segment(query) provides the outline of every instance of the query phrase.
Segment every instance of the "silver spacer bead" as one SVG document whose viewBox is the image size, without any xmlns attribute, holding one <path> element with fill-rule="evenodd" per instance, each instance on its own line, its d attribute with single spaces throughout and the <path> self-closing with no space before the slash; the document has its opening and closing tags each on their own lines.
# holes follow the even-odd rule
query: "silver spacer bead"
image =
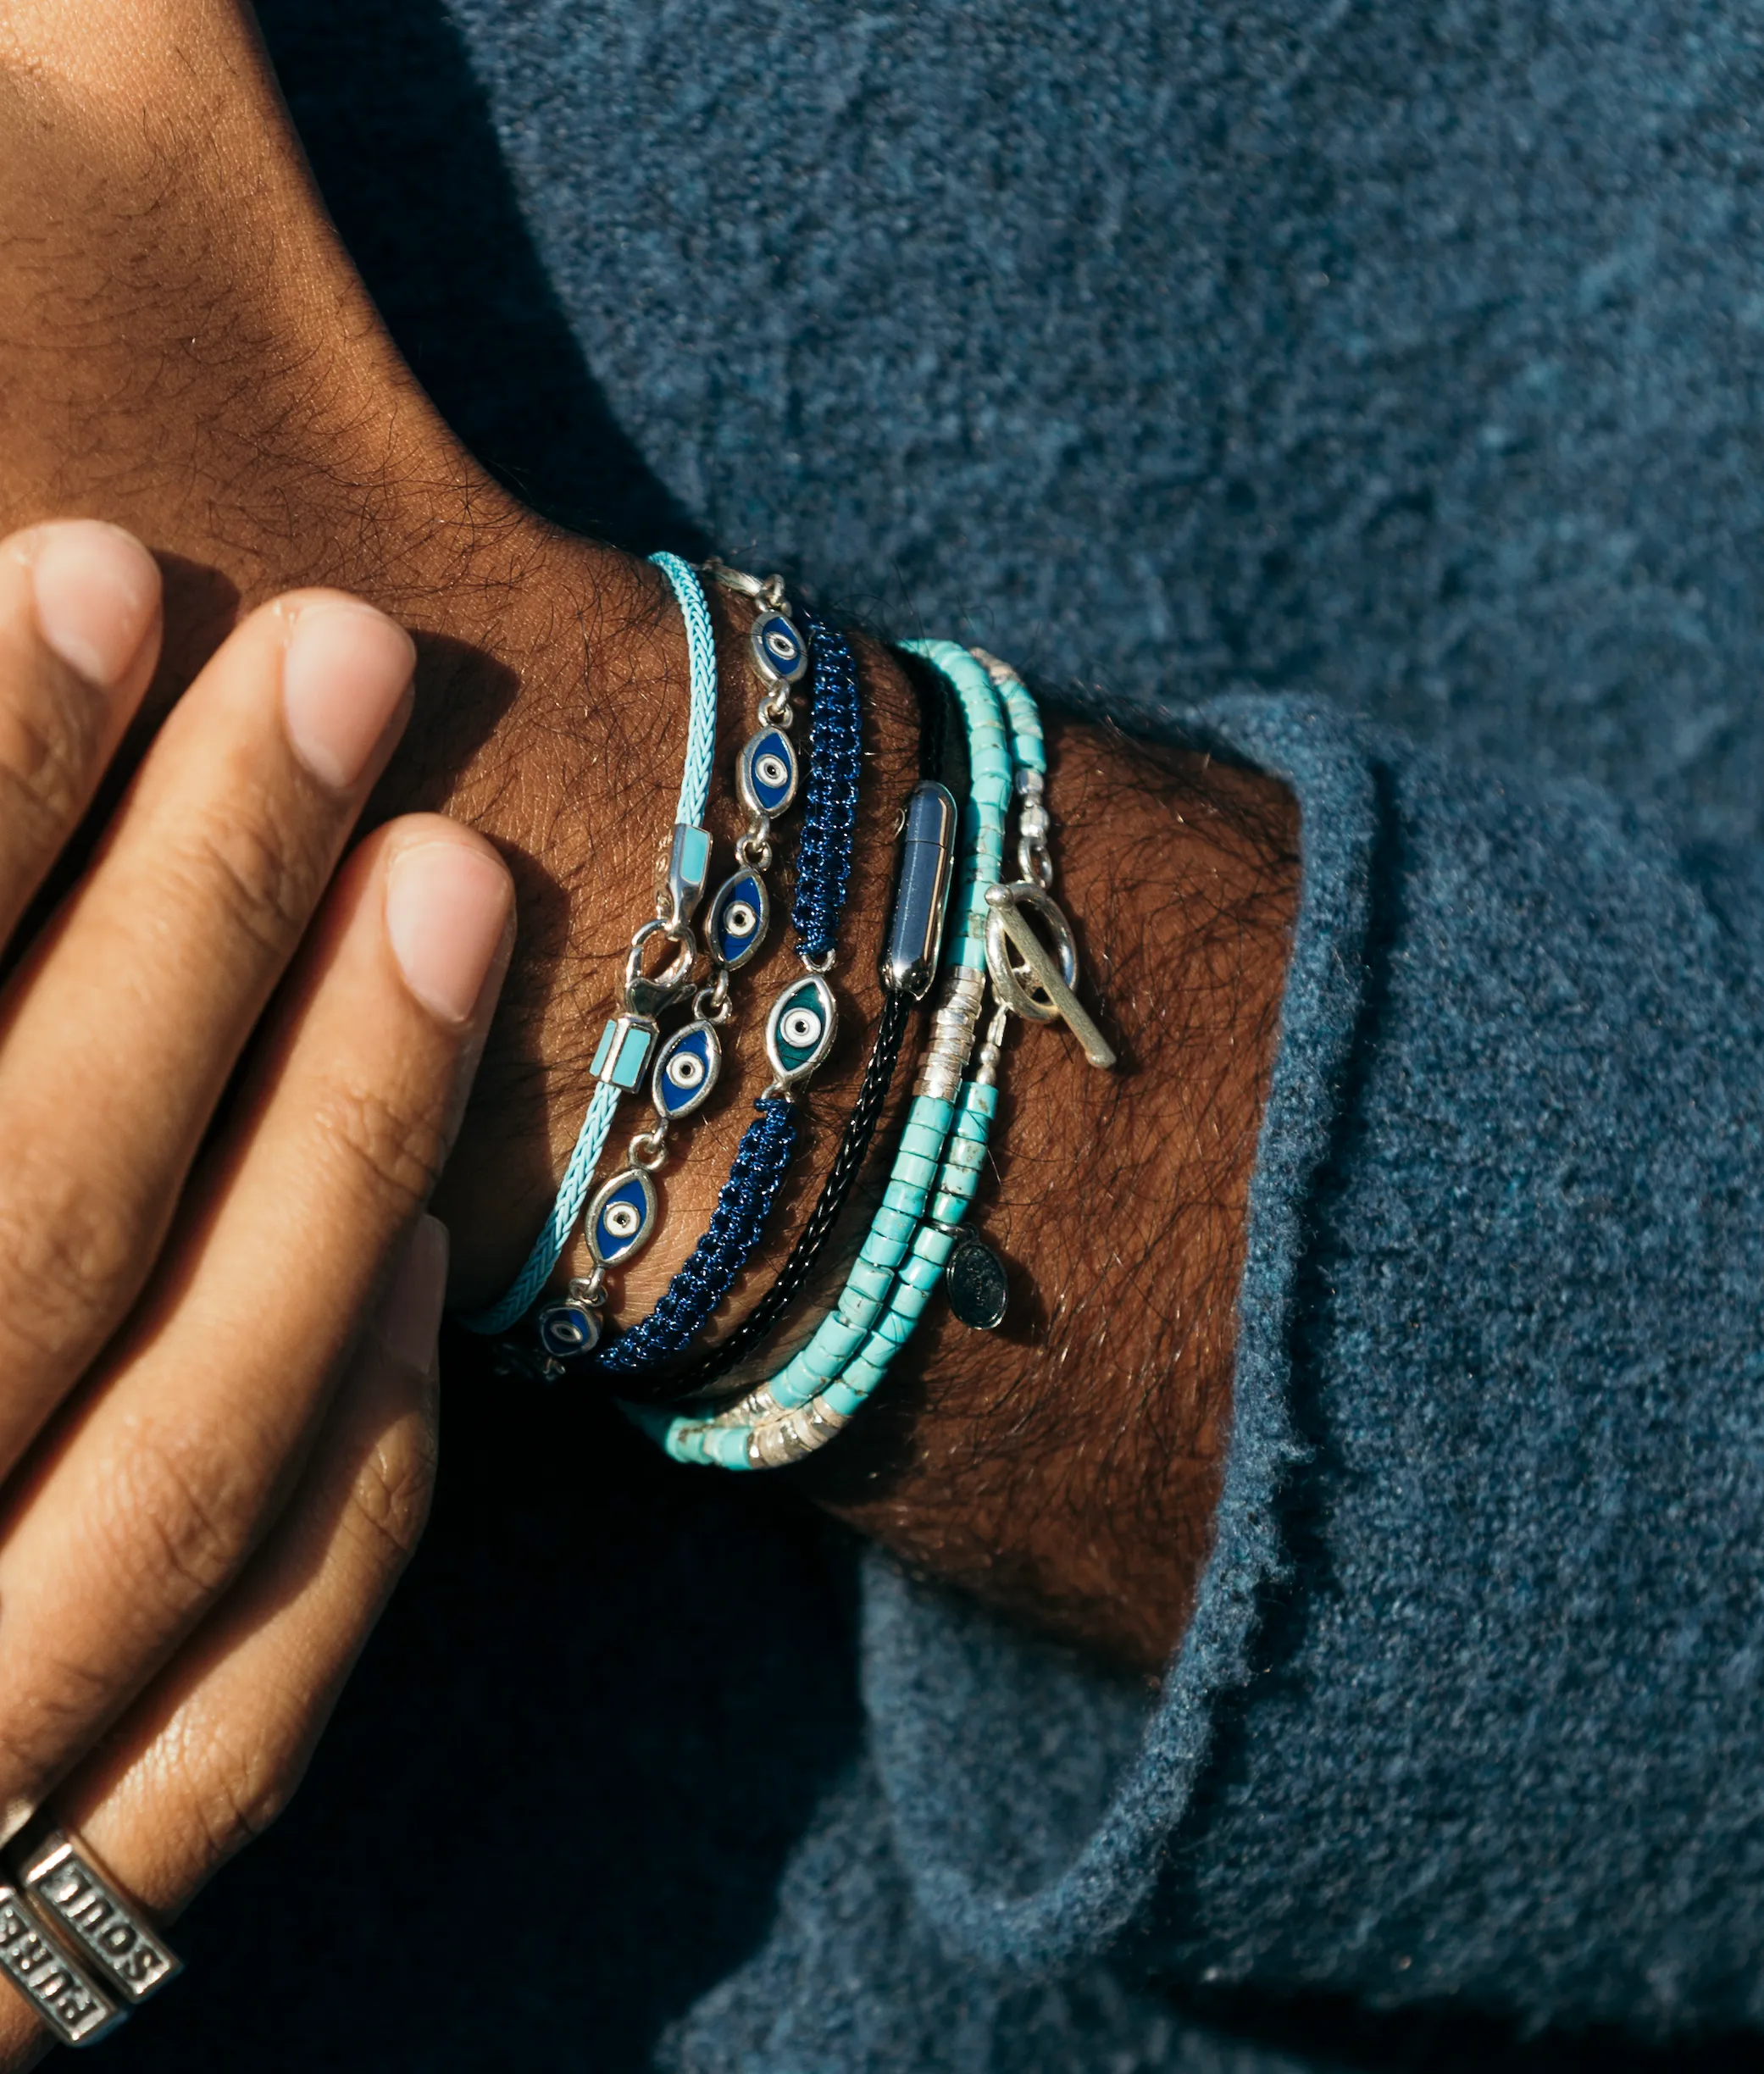
<svg viewBox="0 0 1764 2074">
<path fill-rule="evenodd" d="M 933 1019 L 930 1041 L 914 1084 L 914 1095 L 953 1101 L 967 1070 L 984 1002 L 985 974 L 963 968 L 957 972 Z"/>
</svg>

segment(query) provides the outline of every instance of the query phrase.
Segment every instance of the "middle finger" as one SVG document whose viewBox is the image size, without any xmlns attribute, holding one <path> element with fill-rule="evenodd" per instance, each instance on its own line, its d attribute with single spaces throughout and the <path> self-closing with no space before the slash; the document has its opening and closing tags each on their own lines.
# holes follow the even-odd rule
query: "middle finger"
<svg viewBox="0 0 1764 2074">
<path fill-rule="evenodd" d="M 10 1467 L 55 1402 L 104 1343 L 139 1292 L 164 1239 L 179 1190 L 237 1057 L 308 921 L 353 822 L 408 714 L 414 650 L 408 635 L 381 613 L 338 594 L 308 591 L 253 613 L 211 660 L 155 740 L 88 873 L 12 983 L 0 1031 L 0 1472 Z"/>
</svg>

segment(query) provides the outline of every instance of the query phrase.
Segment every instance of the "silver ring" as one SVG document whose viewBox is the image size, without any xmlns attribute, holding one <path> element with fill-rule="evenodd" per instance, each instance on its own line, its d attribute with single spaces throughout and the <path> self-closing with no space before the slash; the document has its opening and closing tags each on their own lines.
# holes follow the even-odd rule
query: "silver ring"
<svg viewBox="0 0 1764 2074">
<path fill-rule="evenodd" d="M 97 1864 L 87 1849 L 64 1832 L 53 1829 L 14 1861 L 17 1876 L 26 1900 L 71 1953 L 96 1968 L 105 1986 L 130 2007 L 147 1999 L 181 1970 L 181 1963 L 139 1908 Z"/>
<path fill-rule="evenodd" d="M 129 2013 L 121 2003 L 67 1955 L 15 1887 L 0 1882 L 0 1969 L 17 1988 L 33 2013 L 58 2042 L 73 2047 L 90 2044 L 109 2033 Z"/>
</svg>

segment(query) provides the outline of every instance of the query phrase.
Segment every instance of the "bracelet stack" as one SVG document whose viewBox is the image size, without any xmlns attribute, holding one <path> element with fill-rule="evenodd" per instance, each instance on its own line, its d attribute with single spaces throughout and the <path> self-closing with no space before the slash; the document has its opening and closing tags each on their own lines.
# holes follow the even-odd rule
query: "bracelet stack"
<svg viewBox="0 0 1764 2074">
<path fill-rule="evenodd" d="M 982 1329 L 1001 1323 L 1009 1297 L 1004 1266 L 968 1222 L 987 1162 L 1008 1018 L 1067 1023 L 1096 1067 L 1116 1062 L 1105 1038 L 1078 1001 L 1075 938 L 1055 898 L 1043 733 L 1035 702 L 1015 672 L 984 652 L 934 640 L 905 644 L 940 687 L 926 740 L 943 743 L 942 705 L 955 713 L 964 768 L 951 786 L 940 747 L 902 809 L 893 915 L 877 958 L 885 997 L 863 1079 L 818 1196 L 776 1279 L 736 1329 L 689 1360 L 769 1226 L 797 1143 L 804 1090 L 834 1044 L 840 1012 L 832 985 L 851 863 L 862 766 L 859 673 L 844 635 L 814 613 L 793 614 L 779 578 L 761 581 L 711 563 L 705 572 L 754 609 L 747 646 L 757 685 L 755 726 L 736 757 L 734 784 L 746 823 L 706 920 L 703 980 L 692 919 L 709 879 L 710 841 L 703 826 L 718 689 L 708 612 L 696 574 L 672 557 L 658 557 L 686 619 L 692 674 L 687 768 L 656 917 L 635 932 L 619 999 L 595 1056 L 598 1085 L 552 1216 L 508 1295 L 467 1323 L 500 1338 L 511 1364 L 543 1378 L 602 1377 L 675 1460 L 738 1470 L 784 1466 L 823 1447 L 874 1395 L 940 1288 L 960 1321 Z M 721 1077 L 736 978 L 769 932 L 774 825 L 795 804 L 805 792 L 791 912 L 801 973 L 773 996 L 763 1027 L 768 1077 L 706 1231 L 648 1316 L 607 1335 L 607 1278 L 644 1245 L 658 1218 L 654 1180 L 674 1129 L 701 1109 Z M 882 1195 L 836 1301 L 789 1357 L 731 1397 L 717 1388 L 736 1366 L 752 1368 L 827 1245 L 871 1148 L 918 1003 L 943 982 Z M 647 1079 L 654 1122 L 631 1139 L 624 1162 L 596 1186 L 593 1178 L 619 1100 Z M 580 1218 L 590 1267 L 562 1295 L 538 1301 Z M 799 690 L 810 709 L 806 785 L 793 738 Z M 672 948 L 663 970 L 646 975 L 643 954 L 657 938 Z M 1017 877 L 1003 873 L 1014 806 Z M 664 1034 L 661 1021 L 685 1004 L 686 1019 Z"/>
</svg>

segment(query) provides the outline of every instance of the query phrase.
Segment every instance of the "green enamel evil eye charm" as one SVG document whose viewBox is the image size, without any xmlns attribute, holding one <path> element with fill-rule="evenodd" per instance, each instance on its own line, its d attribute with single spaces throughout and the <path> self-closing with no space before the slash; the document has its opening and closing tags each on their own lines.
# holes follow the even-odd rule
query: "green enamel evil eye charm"
<svg viewBox="0 0 1764 2074">
<path fill-rule="evenodd" d="M 813 1073 L 824 1061 L 833 1043 L 838 1024 L 833 993 L 822 978 L 812 974 L 787 988 L 773 1005 L 766 1027 L 765 1046 L 778 1090 L 788 1089 Z"/>
</svg>

